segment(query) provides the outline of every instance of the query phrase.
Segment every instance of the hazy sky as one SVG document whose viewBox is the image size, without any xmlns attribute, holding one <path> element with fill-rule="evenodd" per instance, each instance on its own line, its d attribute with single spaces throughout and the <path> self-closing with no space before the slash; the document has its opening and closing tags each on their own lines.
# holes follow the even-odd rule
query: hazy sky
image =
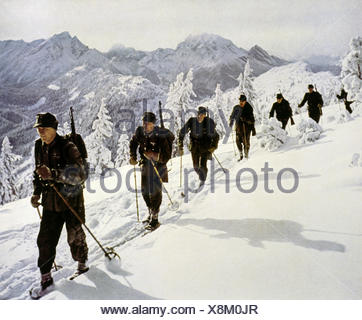
<svg viewBox="0 0 362 320">
<path fill-rule="evenodd" d="M 347 51 L 350 38 L 357 35 L 362 36 L 362 0 L 219 0 L 101 0 L 0 0 L 0 40 L 21 39 L 28 41 L 49 37 L 56 33 L 67 31 L 73 36 L 77 36 L 84 44 L 102 51 L 107 51 L 114 45 L 119 43 L 141 50 L 153 50 L 157 48 L 174 48 L 190 34 L 213 33 L 232 40 L 237 46 L 247 49 L 257 44 L 272 53 L 288 58 L 317 54 L 342 55 Z"/>
</svg>

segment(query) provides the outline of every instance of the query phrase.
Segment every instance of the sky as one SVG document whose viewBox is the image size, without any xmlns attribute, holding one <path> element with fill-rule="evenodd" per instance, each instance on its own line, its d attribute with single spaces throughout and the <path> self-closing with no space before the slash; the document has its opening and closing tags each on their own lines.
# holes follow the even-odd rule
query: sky
<svg viewBox="0 0 362 320">
<path fill-rule="evenodd" d="M 284 58 L 307 57 L 311 55 L 319 55 L 342 56 L 348 51 L 348 44 L 351 38 L 362 34 L 362 1 L 358 0 L 273 0 L 185 0 L 181 1 L 171 0 L 72 0 L 0 0 L 0 40 L 20 40 L 29 41 L 48 38 L 57 33 L 68 31 L 72 36 L 76 36 L 85 44 L 106 53 L 113 45 L 120 44 L 140 50 L 150 51 L 159 48 L 174 48 L 188 36 L 204 33 L 216 34 L 233 41 L 236 45 L 245 49 L 249 49 L 256 44 L 270 52 Z"/>
</svg>

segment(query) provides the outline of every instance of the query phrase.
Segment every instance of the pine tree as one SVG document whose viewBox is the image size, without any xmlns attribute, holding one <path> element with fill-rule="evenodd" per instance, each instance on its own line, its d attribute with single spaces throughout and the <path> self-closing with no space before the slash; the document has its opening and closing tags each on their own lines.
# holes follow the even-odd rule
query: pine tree
<svg viewBox="0 0 362 320">
<path fill-rule="evenodd" d="M 243 77 L 242 88 L 243 95 L 244 93 L 247 98 L 248 102 L 252 105 L 256 119 L 260 120 L 260 116 L 258 111 L 257 98 L 256 91 L 254 87 L 253 81 L 254 79 L 252 76 L 252 71 L 253 71 L 250 65 L 249 61 L 248 59 L 245 65 Z"/>
<path fill-rule="evenodd" d="M 111 159 L 111 151 L 105 146 L 107 139 L 112 138 L 112 132 L 113 124 L 107 110 L 105 103 L 105 99 L 103 99 L 98 113 L 97 118 L 93 123 L 92 128 L 94 131 L 85 139 L 85 143 L 87 146 L 88 153 L 88 157 L 91 167 L 94 168 L 94 173 L 98 175 L 103 175 L 108 167 L 113 169 L 114 165 Z"/>
<path fill-rule="evenodd" d="M 217 84 L 215 91 L 215 103 L 214 116 L 214 120 L 216 125 L 216 129 L 218 132 L 221 139 L 225 134 L 225 128 L 222 120 L 220 115 L 224 114 L 224 116 L 225 116 L 223 108 L 224 104 L 223 95 L 220 84 Z"/>
<path fill-rule="evenodd" d="M 350 42 L 350 50 L 342 62 L 342 69 L 341 73 L 342 81 L 344 88 L 348 93 L 348 98 L 351 99 L 357 100 L 362 103 L 362 37 L 355 37 Z"/>
<path fill-rule="evenodd" d="M 19 195 L 17 174 L 16 176 L 15 172 L 17 167 L 17 163 L 21 160 L 21 156 L 12 153 L 12 147 L 9 140 L 7 136 L 3 139 L 0 157 L 0 205 L 18 199 Z"/>
<path fill-rule="evenodd" d="M 124 164 L 127 164 L 129 160 L 129 138 L 125 129 L 125 126 L 123 126 L 122 134 L 120 136 L 118 142 L 117 151 L 117 155 L 115 161 L 115 167 L 121 167 L 123 163 Z"/>
<path fill-rule="evenodd" d="M 63 126 L 58 128 L 59 129 L 57 131 L 59 135 L 65 135 L 71 133 L 71 128 L 69 123 L 68 122 L 64 122 Z"/>
<path fill-rule="evenodd" d="M 238 83 L 238 95 L 240 96 L 244 91 L 244 76 L 242 71 L 237 79 Z"/>
</svg>

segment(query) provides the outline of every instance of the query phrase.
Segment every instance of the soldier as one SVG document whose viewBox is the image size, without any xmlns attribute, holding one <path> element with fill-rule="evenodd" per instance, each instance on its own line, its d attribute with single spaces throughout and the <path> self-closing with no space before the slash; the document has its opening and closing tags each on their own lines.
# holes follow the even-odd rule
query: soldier
<svg viewBox="0 0 362 320">
<path fill-rule="evenodd" d="M 67 230 L 67 238 L 73 259 L 79 263 L 76 273 L 80 274 L 90 270 L 86 264 L 88 257 L 88 250 L 85 233 L 82 228 L 82 224 L 74 215 L 56 192 L 52 185 L 54 185 L 78 214 L 84 224 L 85 216 L 83 193 L 83 183 L 85 179 L 85 165 L 77 148 L 72 142 L 56 133 L 58 122 L 53 114 L 48 113 L 38 114 L 34 125 L 40 137 L 35 143 L 35 167 L 33 184 L 34 189 L 31 201 L 32 207 L 38 207 L 40 198 L 43 211 L 37 242 L 39 250 L 38 266 L 41 273 L 41 280 L 40 287 L 33 289 L 31 294 L 34 299 L 40 297 L 45 290 L 53 284 L 53 279 L 51 275 L 51 268 L 55 258 L 57 246 L 64 223 Z"/>
<path fill-rule="evenodd" d="M 319 92 L 314 91 L 314 86 L 311 84 L 309 84 L 308 87 L 309 92 L 305 93 L 305 95 L 302 101 L 298 106 L 300 108 L 304 106 L 304 105 L 308 100 L 308 114 L 310 118 L 311 118 L 318 123 L 321 115 L 322 115 L 322 111 L 323 101 L 322 97 Z"/>
<path fill-rule="evenodd" d="M 194 170 L 198 174 L 200 181 L 200 187 L 204 184 L 208 173 L 207 160 L 211 160 L 213 152 L 217 149 L 219 136 L 215 128 L 215 124 L 213 120 L 207 116 L 207 111 L 205 107 L 201 106 L 198 109 L 197 117 L 191 117 L 181 129 L 179 133 L 178 142 L 179 150 L 179 154 L 183 156 L 183 141 L 187 133 L 190 132 L 191 148 L 191 152 Z"/>
<path fill-rule="evenodd" d="M 235 105 L 233 109 L 232 113 L 230 117 L 229 125 L 231 129 L 235 120 L 236 126 L 236 144 L 238 148 L 240 155 L 239 161 L 243 159 L 243 144 L 244 146 L 244 153 L 246 158 L 248 158 L 249 151 L 250 147 L 250 138 L 251 132 L 253 136 L 256 134 L 254 124 L 255 124 L 255 120 L 252 107 L 247 101 L 246 96 L 242 94 L 239 98 L 239 105 Z"/>
<path fill-rule="evenodd" d="M 166 164 L 171 157 L 172 151 L 172 143 L 174 139 L 174 135 L 169 130 L 155 126 L 156 118 L 155 114 L 151 112 L 145 112 L 143 116 L 143 126 L 137 128 L 130 142 L 130 165 L 137 165 L 137 147 L 140 155 L 141 175 L 141 186 L 143 198 L 149 210 L 149 216 L 143 222 L 148 223 L 147 229 L 154 229 L 159 226 L 158 215 L 162 199 L 162 184 L 154 168 L 156 168 L 163 182 L 168 182 L 168 173 Z"/>
<path fill-rule="evenodd" d="M 352 110 L 350 106 L 354 101 L 348 101 L 347 98 L 348 93 L 344 90 L 344 88 L 341 89 L 341 93 L 340 95 L 336 95 L 339 100 L 343 100 L 345 105 L 346 110 L 350 113 L 352 113 Z"/>
<path fill-rule="evenodd" d="M 293 126 L 294 122 L 292 118 L 292 110 L 288 101 L 284 99 L 283 95 L 279 92 L 276 97 L 278 101 L 274 103 L 271 109 L 269 116 L 269 118 L 271 118 L 275 115 L 273 114 L 276 113 L 276 119 L 282 123 L 282 129 L 286 130 L 285 129 L 288 122 L 289 118 L 291 119 L 291 123 Z"/>
</svg>

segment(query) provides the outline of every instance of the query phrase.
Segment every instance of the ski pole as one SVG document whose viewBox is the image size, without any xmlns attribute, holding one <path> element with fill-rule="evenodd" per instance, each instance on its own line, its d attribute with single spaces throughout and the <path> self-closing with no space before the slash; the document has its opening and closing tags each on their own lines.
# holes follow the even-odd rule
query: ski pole
<svg viewBox="0 0 362 320">
<path fill-rule="evenodd" d="M 176 202 L 173 202 L 163 182 L 158 170 L 155 165 L 153 160 L 150 157 L 150 161 L 159 179 L 161 184 L 165 191 L 167 195 L 171 205 L 171 207 L 173 210 L 177 210 L 179 206 L 180 205 Z"/>
<path fill-rule="evenodd" d="M 71 206 L 67 200 L 65 198 L 59 191 L 56 186 L 52 183 L 50 183 L 50 185 L 55 191 L 58 195 L 64 202 L 69 209 L 79 221 L 86 229 L 96 242 L 102 250 L 107 258 L 110 260 L 112 259 L 111 254 L 115 257 L 117 256 L 119 259 L 119 256 L 113 249 L 109 248 L 108 247 L 109 251 L 107 252 L 94 235 L 84 222 L 82 220 L 77 213 Z"/>
<path fill-rule="evenodd" d="M 40 220 L 42 220 L 42 216 L 40 212 L 39 207 L 36 207 Z M 57 270 L 58 272 L 58 268 L 59 268 L 56 263 L 54 259 L 53 265 L 56 272 Z"/>
<path fill-rule="evenodd" d="M 182 155 L 180 158 L 180 189 L 182 186 Z"/>
<path fill-rule="evenodd" d="M 225 174 L 226 172 L 226 171 L 224 167 L 223 167 L 218 159 L 214 153 L 212 153 L 212 154 L 217 161 L 220 166 L 224 172 Z"/>
<path fill-rule="evenodd" d="M 137 219 L 138 223 L 140 221 L 139 217 L 139 213 L 138 198 L 137 184 L 136 173 L 136 167 L 134 164 L 134 173 L 135 185 L 136 201 L 137 215 Z"/>
</svg>

